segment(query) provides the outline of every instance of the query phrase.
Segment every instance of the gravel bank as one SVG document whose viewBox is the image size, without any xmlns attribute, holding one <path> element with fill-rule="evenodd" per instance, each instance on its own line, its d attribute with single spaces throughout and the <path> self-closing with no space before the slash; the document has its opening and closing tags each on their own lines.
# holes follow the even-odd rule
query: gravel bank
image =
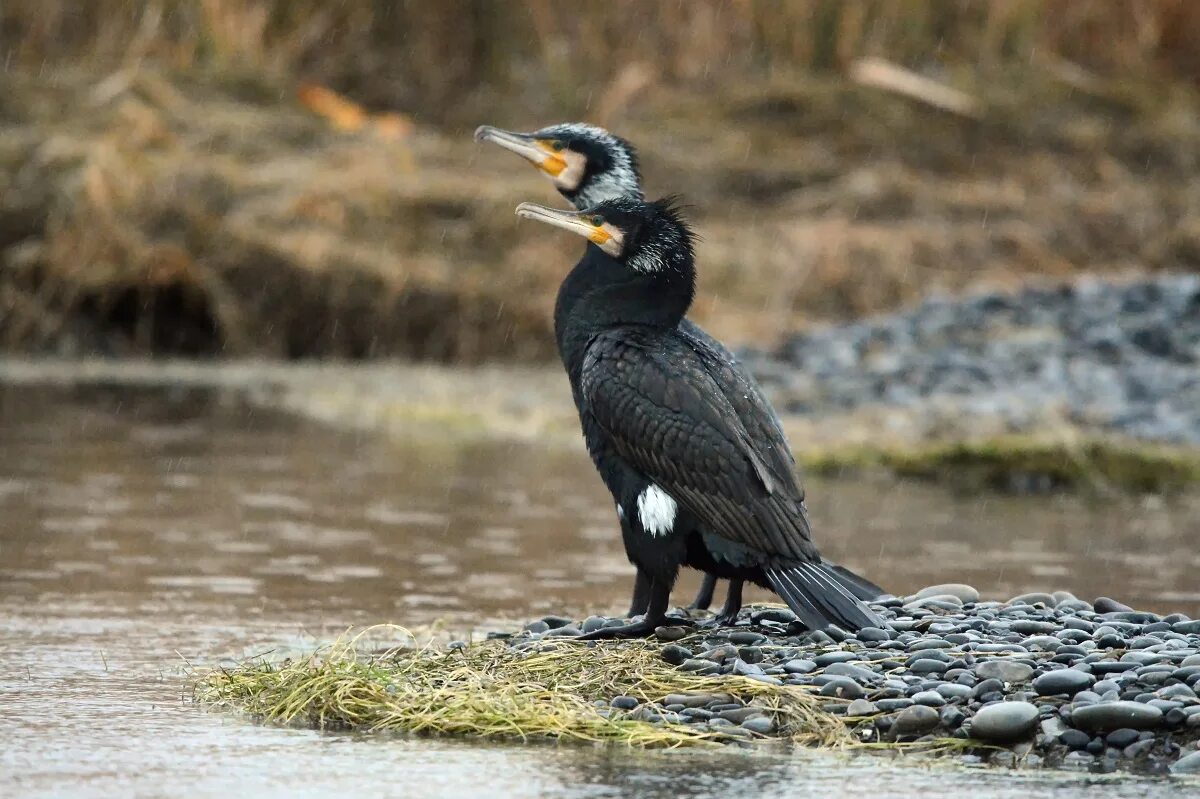
<svg viewBox="0 0 1200 799">
<path fill-rule="evenodd" d="M 1054 288 L 1027 288 L 1014 294 L 986 293 L 966 299 L 930 299 L 908 312 L 792 336 L 774 354 L 749 354 L 747 362 L 787 412 L 820 415 L 880 405 L 915 410 L 926 433 L 950 423 L 965 431 L 986 420 L 987 428 L 1023 432 L 1065 425 L 1148 440 L 1200 445 L 1200 274 L 1142 278 L 1128 284 L 1089 280 Z"/>
<path fill-rule="evenodd" d="M 966 764 L 1186 773 L 1200 767 L 1200 622 L 1179 614 L 1163 616 L 1134 610 L 1106 597 L 1089 603 L 1066 592 L 1027 594 L 1005 602 L 982 601 L 970 585 L 934 585 L 910 597 L 877 603 L 889 629 L 866 629 L 851 637 L 835 628 L 816 633 L 805 632 L 788 609 L 760 606 L 744 610 L 736 627 L 711 630 L 680 625 L 658 628 L 662 659 L 684 672 L 728 679 L 723 691 L 667 695 L 652 703 L 621 695 L 595 702 L 600 713 L 665 724 L 682 724 L 722 732 L 730 742 L 790 736 L 788 718 L 755 700 L 738 700 L 738 685 L 750 680 L 779 687 L 796 686 L 824 698 L 822 709 L 843 719 L 856 739 L 869 743 L 914 743 L 954 753 Z M 552 616 L 531 623 L 519 634 L 494 633 L 515 647 L 535 652 L 562 645 L 558 640 L 621 621 L 594 616 L 581 622 Z"/>
</svg>

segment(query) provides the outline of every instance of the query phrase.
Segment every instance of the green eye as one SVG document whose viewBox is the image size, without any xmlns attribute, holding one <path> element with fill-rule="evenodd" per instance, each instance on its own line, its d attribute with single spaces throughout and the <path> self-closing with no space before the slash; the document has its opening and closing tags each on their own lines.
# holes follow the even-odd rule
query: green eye
<svg viewBox="0 0 1200 799">
<path fill-rule="evenodd" d="M 556 140 L 552 142 L 551 147 L 554 151 L 558 152 L 563 150 L 565 148 L 565 144 L 560 140 Z"/>
<path fill-rule="evenodd" d="M 604 223 L 604 218 L 600 215 L 593 215 L 590 219 L 590 223 L 595 227 L 601 227 Z"/>
</svg>

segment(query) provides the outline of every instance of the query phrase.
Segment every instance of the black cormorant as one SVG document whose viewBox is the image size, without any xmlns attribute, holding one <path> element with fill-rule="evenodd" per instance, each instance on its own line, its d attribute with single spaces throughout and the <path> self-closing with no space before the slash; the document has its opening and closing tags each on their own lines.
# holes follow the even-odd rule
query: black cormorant
<svg viewBox="0 0 1200 799">
<path fill-rule="evenodd" d="M 475 132 L 475 140 L 490 141 L 527 159 L 552 181 L 561 194 L 580 211 L 607 200 L 621 198 L 643 199 L 637 153 L 630 143 L 602 128 L 582 123 L 561 123 L 530 133 L 519 133 L 482 125 Z M 786 448 L 786 442 L 778 420 L 755 381 L 726 347 L 688 319 L 683 317 L 678 324 L 679 334 L 725 364 L 731 375 L 755 400 L 753 406 L 769 414 L 774 438 Z M 844 586 L 861 599 L 874 599 L 885 593 L 878 586 L 837 565 L 827 563 Z M 741 606 L 742 584 L 734 578 L 718 621 L 733 623 Z M 649 584 L 646 576 L 638 571 L 629 616 L 646 612 Z M 703 583 L 690 607 L 707 610 L 712 601 L 717 577 L 706 572 Z M 560 354 L 565 356 L 559 320 L 561 315 L 556 313 L 556 336 Z M 578 387 L 572 378 L 572 391 L 578 409 L 580 400 Z M 628 521 L 620 519 L 623 537 L 629 541 Z M 789 449 L 786 456 L 794 462 Z"/>
<path fill-rule="evenodd" d="M 648 606 L 641 621 L 588 634 L 590 638 L 645 635 L 663 623 L 679 565 L 687 565 L 736 581 L 736 604 L 740 604 L 740 581 L 747 579 L 774 590 L 810 629 L 833 623 L 851 631 L 884 623 L 843 584 L 836 571 L 823 563 L 812 541 L 801 487 L 775 414 L 760 392 L 748 390 L 748 378 L 715 348 L 704 346 L 680 327 L 694 296 L 695 274 L 691 232 L 671 201 L 608 200 L 586 211 L 563 211 L 523 202 L 516 214 L 569 230 L 589 240 L 585 255 L 563 282 L 556 305 L 555 326 L 562 357 L 568 371 L 589 452 L 616 501 L 627 553 L 647 585 Z"/>
</svg>

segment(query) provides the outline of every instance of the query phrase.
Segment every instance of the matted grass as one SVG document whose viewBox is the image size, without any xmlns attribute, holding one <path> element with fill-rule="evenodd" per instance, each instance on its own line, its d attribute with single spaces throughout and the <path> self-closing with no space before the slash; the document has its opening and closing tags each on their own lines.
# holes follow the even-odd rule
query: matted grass
<svg viewBox="0 0 1200 799">
<path fill-rule="evenodd" d="M 618 743 L 638 747 L 673 747 L 714 744 L 731 737 L 708 727 L 644 721 L 636 711 L 605 714 L 593 702 L 627 694 L 646 704 L 658 702 L 670 694 L 729 694 L 741 702 L 761 706 L 779 730 L 769 738 L 816 746 L 841 747 L 854 743 L 844 722 L 820 707 L 831 700 L 795 686 L 775 686 L 738 676 L 706 677 L 683 672 L 659 658 L 661 643 L 635 641 L 591 646 L 569 640 L 537 642 L 538 651 L 518 650 L 501 641 L 478 642 L 457 650 L 430 645 L 369 651 L 364 642 L 383 633 L 413 638 L 403 627 L 372 627 L 329 645 L 304 658 L 273 662 L 264 656 L 197 676 L 193 687 L 197 701 L 237 708 L 268 722 L 334 728 L 521 740 L 544 739 Z"/>
</svg>

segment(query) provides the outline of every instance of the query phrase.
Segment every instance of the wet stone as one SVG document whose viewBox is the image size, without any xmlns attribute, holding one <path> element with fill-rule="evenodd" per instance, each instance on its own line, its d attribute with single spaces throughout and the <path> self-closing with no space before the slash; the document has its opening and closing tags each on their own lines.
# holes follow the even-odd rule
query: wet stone
<svg viewBox="0 0 1200 799">
<path fill-rule="evenodd" d="M 892 725 L 892 731 L 899 735 L 908 735 L 921 734 L 934 728 L 940 723 L 940 716 L 934 709 L 921 705 L 913 705 L 901 711 L 896 717 Z"/>
<path fill-rule="evenodd" d="M 986 661 L 975 667 L 975 674 L 984 679 L 997 679 L 1007 683 L 1022 682 L 1029 680 L 1033 674 L 1033 668 L 1026 664 L 1011 660 L 998 659 Z"/>
<path fill-rule="evenodd" d="M 862 716 L 871 715 L 880 711 L 876 704 L 862 698 L 853 700 L 846 708 L 846 715 L 851 716 Z"/>
<path fill-rule="evenodd" d="M 1182 757 L 1170 767 L 1171 773 L 1179 775 L 1186 774 L 1200 774 L 1200 751 L 1196 751 Z"/>
<path fill-rule="evenodd" d="M 658 626 L 654 632 L 656 637 L 661 641 L 677 641 L 688 635 L 689 631 L 686 628 L 678 626 Z"/>
<path fill-rule="evenodd" d="M 1161 710 L 1141 703 L 1126 701 L 1118 701 L 1091 705 L 1075 708 L 1072 713 L 1072 721 L 1078 728 L 1092 732 L 1103 732 L 1128 727 L 1139 730 L 1156 728 L 1161 724 L 1163 714 Z"/>
<path fill-rule="evenodd" d="M 925 690 L 917 693 L 912 696 L 913 703 L 935 708 L 939 708 L 946 704 L 945 698 L 935 691 L 931 690 Z"/>
<path fill-rule="evenodd" d="M 942 661 L 928 658 L 920 658 L 915 661 L 909 666 L 909 670 L 915 674 L 941 674 L 945 672 L 948 667 L 947 663 Z"/>
<path fill-rule="evenodd" d="M 1090 688 L 1095 682 L 1095 676 L 1078 669 L 1060 669 L 1055 671 L 1048 672 L 1034 679 L 1033 688 L 1040 696 L 1048 696 L 1062 694 L 1073 696 L 1080 691 Z"/>
<path fill-rule="evenodd" d="M 1105 737 L 1105 741 L 1108 746 L 1116 748 L 1123 749 L 1139 739 L 1139 731 L 1129 728 L 1120 728 L 1108 733 Z"/>
<path fill-rule="evenodd" d="M 744 720 L 741 724 L 742 728 L 752 733 L 759 735 L 769 735 L 775 731 L 775 725 L 771 718 L 761 715 Z"/>
<path fill-rule="evenodd" d="M 660 653 L 663 660 L 670 664 L 678 666 L 692 658 L 692 652 L 688 649 L 684 647 L 676 645 L 669 645 L 663 647 Z"/>
<path fill-rule="evenodd" d="M 1036 728 L 1039 715 L 1038 707 L 1027 702 L 1015 701 L 1007 701 L 985 706 L 973 716 L 970 733 L 973 738 L 993 743 L 1009 743 L 1029 737 Z"/>
<path fill-rule="evenodd" d="M 719 672 L 720 668 L 717 664 L 710 660 L 705 659 L 689 658 L 682 663 L 679 667 L 681 670 L 700 674 L 713 674 Z"/>
<path fill-rule="evenodd" d="M 836 677 L 822 687 L 819 693 L 823 696 L 831 696 L 849 699 L 855 699 L 863 697 L 866 692 L 860 684 L 851 678 L 845 677 Z"/>
<path fill-rule="evenodd" d="M 640 703 L 638 699 L 630 696 L 617 696 L 612 699 L 610 704 L 613 708 L 621 710 L 632 710 L 638 707 Z"/>
<path fill-rule="evenodd" d="M 814 671 L 818 666 L 814 661 L 803 659 L 794 659 L 786 662 L 783 667 L 785 671 L 790 674 L 805 674 Z"/>
</svg>

